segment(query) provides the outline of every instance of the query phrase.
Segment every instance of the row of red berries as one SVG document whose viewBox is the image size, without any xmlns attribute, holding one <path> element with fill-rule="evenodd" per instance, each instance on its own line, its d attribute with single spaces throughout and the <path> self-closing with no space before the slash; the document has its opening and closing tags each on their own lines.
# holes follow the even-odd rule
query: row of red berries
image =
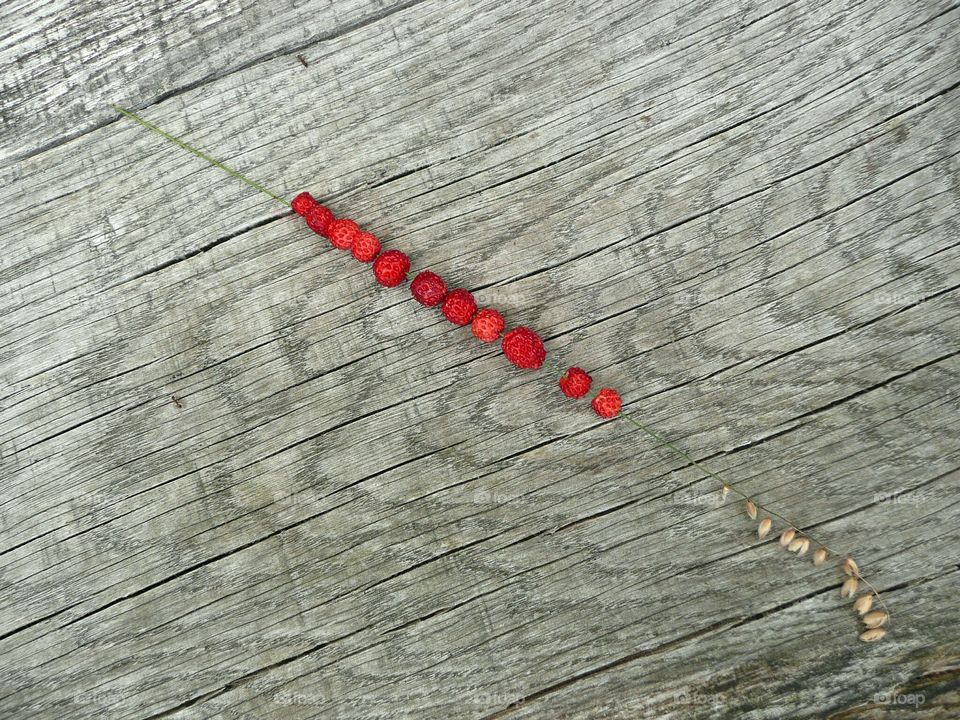
<svg viewBox="0 0 960 720">
<path fill-rule="evenodd" d="M 306 191 L 295 196 L 291 204 L 294 211 L 303 217 L 314 232 L 328 239 L 335 248 L 350 251 L 357 261 L 373 264 L 373 271 L 378 283 L 386 287 L 396 287 L 404 282 L 410 269 L 410 257 L 398 250 L 382 251 L 381 243 L 373 234 L 363 231 L 353 220 L 335 217 L 329 209 L 320 204 Z M 411 284 L 411 293 L 418 302 L 427 307 L 439 306 L 442 313 L 451 322 L 461 327 L 470 324 L 474 336 L 486 343 L 497 342 L 505 328 L 505 321 L 497 310 L 490 308 L 479 309 L 471 292 L 461 288 L 448 290 L 442 277 L 426 269 L 415 276 Z M 540 337 L 528 327 L 519 326 L 505 333 L 500 343 L 503 353 L 512 364 L 523 369 L 539 369 L 545 360 L 546 350 Z M 570 367 L 560 379 L 558 384 L 564 394 L 572 398 L 581 398 L 589 392 L 592 382 L 591 376 L 579 367 Z M 618 393 L 612 388 L 602 388 L 592 400 L 592 408 L 600 417 L 611 418 L 620 413 L 622 402 Z"/>
</svg>

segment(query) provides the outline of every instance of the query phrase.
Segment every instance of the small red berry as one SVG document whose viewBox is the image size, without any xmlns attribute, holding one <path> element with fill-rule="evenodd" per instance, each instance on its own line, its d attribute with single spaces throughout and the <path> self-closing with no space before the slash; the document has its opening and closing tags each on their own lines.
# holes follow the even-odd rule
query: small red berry
<svg viewBox="0 0 960 720">
<path fill-rule="evenodd" d="M 504 336 L 502 342 L 502 350 L 509 361 L 521 369 L 540 369 L 545 359 L 546 351 L 543 343 L 537 334 L 528 328 L 522 326 L 513 329 Z"/>
<path fill-rule="evenodd" d="M 386 287 L 394 287 L 404 282 L 410 267 L 410 260 L 406 254 L 397 250 L 389 250 L 378 256 L 373 264 L 373 269 L 377 282 Z"/>
<path fill-rule="evenodd" d="M 456 289 L 449 292 L 444 299 L 441 307 L 441 311 L 448 320 L 453 323 L 461 326 L 469 324 L 472 320 L 477 310 L 477 305 L 471 293 L 464 289 Z"/>
<path fill-rule="evenodd" d="M 441 302 L 446 295 L 447 291 L 446 285 L 441 277 L 428 269 L 419 273 L 414 279 L 411 284 L 411 293 L 416 300 L 423 305 L 429 307 L 435 306 Z"/>
<path fill-rule="evenodd" d="M 307 225 L 316 233 L 327 238 L 328 229 L 334 221 L 334 215 L 329 209 L 318 204 L 308 210 L 305 217 Z"/>
<path fill-rule="evenodd" d="M 559 380 L 559 387 L 565 395 L 572 398 L 580 398 L 584 396 L 589 392 L 592 382 L 591 376 L 582 369 L 578 367 L 570 367 Z"/>
<path fill-rule="evenodd" d="M 306 218 L 309 210 L 319 205 L 309 192 L 301 192 L 295 197 L 291 203 L 292 209 L 298 214 Z"/>
<path fill-rule="evenodd" d="M 593 399 L 591 405 L 598 416 L 609 419 L 619 414 L 622 406 L 622 401 L 620 396 L 614 389 L 605 387 L 601 389 Z"/>
<path fill-rule="evenodd" d="M 487 343 L 491 343 L 497 340 L 504 329 L 505 325 L 504 319 L 500 313 L 494 309 L 488 308 L 479 310 L 473 320 L 472 329 L 473 335 L 483 342 Z"/>
<path fill-rule="evenodd" d="M 358 226 L 353 220 L 347 219 L 336 219 L 331 222 L 327 230 L 326 234 L 332 245 L 338 249 L 347 250 L 351 248 L 355 239 L 361 232 Z"/>
<path fill-rule="evenodd" d="M 372 233 L 366 232 L 360 232 L 353 241 L 352 249 L 352 253 L 355 259 L 364 263 L 371 262 L 379 253 L 381 249 L 381 243 Z"/>
</svg>

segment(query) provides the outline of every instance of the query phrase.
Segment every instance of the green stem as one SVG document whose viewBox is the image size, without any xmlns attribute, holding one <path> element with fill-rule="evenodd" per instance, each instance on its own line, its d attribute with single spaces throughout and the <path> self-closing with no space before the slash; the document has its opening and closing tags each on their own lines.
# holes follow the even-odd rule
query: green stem
<svg viewBox="0 0 960 720">
<path fill-rule="evenodd" d="M 144 119 L 135 114 L 116 105 L 110 105 L 113 109 L 126 116 L 212 165 L 221 169 L 262 193 L 289 207 L 289 203 L 281 197 L 258 183 L 252 180 L 176 137 L 171 135 Z"/>
</svg>

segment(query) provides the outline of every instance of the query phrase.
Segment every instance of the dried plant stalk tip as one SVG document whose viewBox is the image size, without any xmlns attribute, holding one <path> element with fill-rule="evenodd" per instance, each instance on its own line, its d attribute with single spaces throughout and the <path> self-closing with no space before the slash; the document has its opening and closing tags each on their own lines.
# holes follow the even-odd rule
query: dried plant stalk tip
<svg viewBox="0 0 960 720">
<path fill-rule="evenodd" d="M 863 642 L 875 642 L 885 637 L 886 631 L 881 628 L 873 628 L 875 629 L 870 629 L 862 633 L 859 637 Z"/>
<path fill-rule="evenodd" d="M 820 548 L 815 551 L 813 558 L 813 562 L 815 566 L 822 566 L 826 562 L 827 556 L 827 552 L 824 548 Z"/>
<path fill-rule="evenodd" d="M 878 628 L 886 623 L 889 617 L 887 613 L 881 610 L 877 610 L 866 614 L 862 619 L 865 625 L 869 628 Z"/>
<path fill-rule="evenodd" d="M 760 522 L 758 529 L 758 535 L 760 539 L 765 538 L 769 533 L 772 527 L 772 520 L 770 517 L 766 517 Z"/>
<path fill-rule="evenodd" d="M 865 594 L 858 598 L 854 603 L 853 607 L 861 616 L 869 612 L 873 604 L 873 594 Z"/>
<path fill-rule="evenodd" d="M 856 562 L 850 556 L 844 560 L 843 568 L 846 574 L 852 577 L 859 576 L 859 569 Z"/>
<path fill-rule="evenodd" d="M 841 588 L 841 597 L 845 598 L 852 597 L 856 594 L 859 586 L 859 581 L 854 577 L 849 577 L 843 584 Z"/>
<path fill-rule="evenodd" d="M 788 547 L 793 540 L 795 536 L 795 529 L 789 528 L 782 533 L 780 537 L 780 545 L 784 547 Z"/>
<path fill-rule="evenodd" d="M 746 511 L 750 518 L 756 520 L 757 516 L 757 505 L 751 500 L 746 501 Z"/>
</svg>

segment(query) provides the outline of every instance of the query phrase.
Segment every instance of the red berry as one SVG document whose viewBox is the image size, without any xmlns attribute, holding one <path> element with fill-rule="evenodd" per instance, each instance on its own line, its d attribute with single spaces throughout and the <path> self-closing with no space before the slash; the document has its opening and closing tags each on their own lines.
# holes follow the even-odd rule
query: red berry
<svg viewBox="0 0 960 720">
<path fill-rule="evenodd" d="M 353 221 L 349 219 L 337 219 L 332 221 L 327 229 L 326 235 L 330 240 L 331 244 L 338 249 L 347 250 L 351 248 L 355 239 L 361 232 L 357 224 Z"/>
<path fill-rule="evenodd" d="M 354 239 L 352 247 L 352 253 L 355 259 L 364 263 L 371 262 L 379 253 L 381 249 L 381 243 L 374 235 L 368 232 L 360 232 Z"/>
<path fill-rule="evenodd" d="M 378 256 L 373 264 L 373 269 L 377 282 L 386 287 L 395 287 L 406 280 L 406 275 L 410 267 L 410 261 L 407 255 L 397 250 L 389 250 Z"/>
<path fill-rule="evenodd" d="M 537 334 L 528 328 L 522 326 L 513 329 L 504 336 L 502 342 L 502 350 L 509 361 L 521 369 L 540 369 L 545 359 L 546 351 L 543 343 Z"/>
<path fill-rule="evenodd" d="M 447 291 L 446 285 L 441 277 L 431 271 L 427 270 L 419 273 L 414 279 L 411 284 L 411 292 L 414 298 L 420 303 L 425 306 L 431 307 L 440 303 L 446 295 Z"/>
<path fill-rule="evenodd" d="M 487 343 L 495 342 L 500 336 L 505 326 L 504 320 L 501 314 L 494 309 L 488 308 L 479 310 L 473 320 L 472 327 L 473 334 L 481 341 Z"/>
<path fill-rule="evenodd" d="M 592 382 L 591 376 L 582 369 L 578 367 L 570 367 L 559 380 L 559 385 L 563 393 L 567 396 L 573 398 L 581 398 L 589 392 Z"/>
<path fill-rule="evenodd" d="M 309 208 L 305 217 L 307 225 L 316 233 L 327 238 L 328 229 L 334 221 L 334 215 L 329 209 L 321 205 L 317 204 L 313 207 Z"/>
<path fill-rule="evenodd" d="M 614 389 L 605 387 L 600 390 L 591 403 L 594 410 L 600 417 L 607 418 L 612 418 L 619 414 L 622 406 L 622 401 L 620 396 Z"/>
<path fill-rule="evenodd" d="M 476 303 L 471 293 L 464 289 L 456 289 L 449 292 L 444 299 L 441 307 L 441 311 L 448 320 L 453 323 L 461 326 L 469 324 L 475 315 L 477 308 Z"/>
<path fill-rule="evenodd" d="M 301 192 L 295 197 L 291 203 L 292 209 L 298 214 L 305 217 L 307 216 L 309 210 L 319 205 L 309 192 Z"/>
</svg>

